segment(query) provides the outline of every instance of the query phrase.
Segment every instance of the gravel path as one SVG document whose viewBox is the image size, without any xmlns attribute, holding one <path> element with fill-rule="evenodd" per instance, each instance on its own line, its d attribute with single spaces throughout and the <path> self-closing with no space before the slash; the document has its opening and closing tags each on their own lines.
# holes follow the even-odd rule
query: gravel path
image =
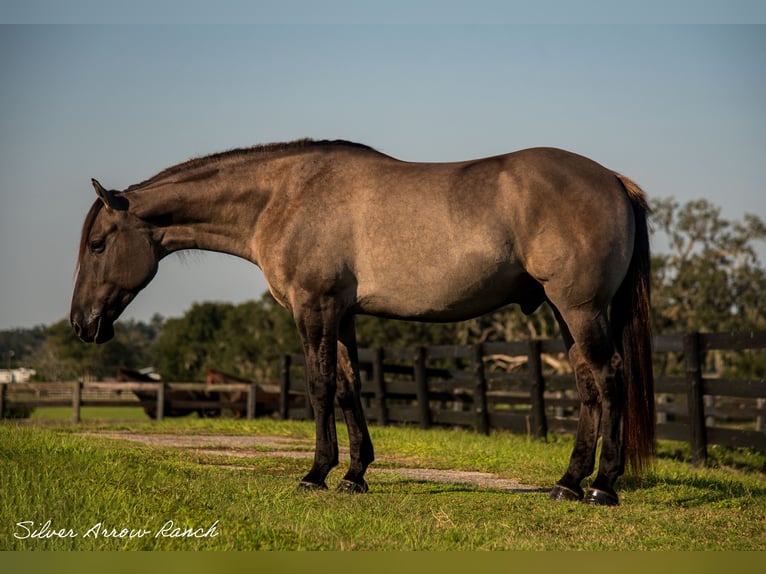
<svg viewBox="0 0 766 574">
<path fill-rule="evenodd" d="M 187 449 L 205 455 L 225 457 L 271 457 L 313 459 L 313 440 L 261 435 L 234 436 L 228 435 L 200 435 L 146 434 L 127 432 L 89 432 L 82 435 L 121 440 L 125 440 L 149 445 Z M 368 469 L 368 474 L 393 474 L 417 481 L 452 484 L 463 484 L 489 490 L 496 490 L 508 492 L 546 492 L 547 490 L 534 485 L 523 484 L 512 479 L 502 478 L 490 473 L 416 468 L 373 468 Z M 340 455 L 341 461 L 348 460 L 348 451 L 341 446 Z M 227 467 L 248 470 L 247 466 L 223 465 Z M 398 462 L 392 458 L 383 458 L 389 462 Z"/>
</svg>

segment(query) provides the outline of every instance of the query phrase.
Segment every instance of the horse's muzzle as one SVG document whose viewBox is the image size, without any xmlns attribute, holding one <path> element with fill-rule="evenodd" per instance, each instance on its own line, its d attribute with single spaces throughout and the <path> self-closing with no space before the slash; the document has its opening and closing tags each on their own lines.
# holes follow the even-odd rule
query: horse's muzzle
<svg viewBox="0 0 766 574">
<path fill-rule="evenodd" d="M 98 316 L 88 321 L 73 314 L 70 318 L 70 322 L 75 335 L 84 342 L 102 344 L 112 339 L 114 335 L 114 328 L 112 322 L 106 319 L 102 316 Z"/>
</svg>

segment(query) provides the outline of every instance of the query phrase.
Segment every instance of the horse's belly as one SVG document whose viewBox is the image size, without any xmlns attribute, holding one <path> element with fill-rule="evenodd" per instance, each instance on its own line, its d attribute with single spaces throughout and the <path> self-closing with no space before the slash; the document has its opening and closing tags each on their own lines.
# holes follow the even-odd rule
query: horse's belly
<svg viewBox="0 0 766 574">
<path fill-rule="evenodd" d="M 490 264 L 468 271 L 468 266 L 451 267 L 425 266 L 416 269 L 412 268 L 389 274 L 388 281 L 379 276 L 366 283 L 360 281 L 358 293 L 358 313 L 413 320 L 447 322 L 464 320 L 485 314 L 511 302 L 519 302 L 529 306 L 534 298 L 534 307 L 540 304 L 541 288 L 519 266 L 506 262 L 502 264 Z"/>
</svg>

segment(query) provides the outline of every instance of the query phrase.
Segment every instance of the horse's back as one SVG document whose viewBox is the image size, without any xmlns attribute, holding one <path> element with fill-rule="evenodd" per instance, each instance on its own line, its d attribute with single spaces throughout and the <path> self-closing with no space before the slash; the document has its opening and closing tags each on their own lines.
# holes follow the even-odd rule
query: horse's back
<svg viewBox="0 0 766 574">
<path fill-rule="evenodd" d="M 369 171 L 347 216 L 355 221 L 353 267 L 359 282 L 360 309 L 377 313 L 389 308 L 393 316 L 445 320 L 463 319 L 515 301 L 532 310 L 542 301 L 541 285 L 562 275 L 584 274 L 618 262 L 619 254 L 633 248 L 620 224 L 630 225 L 628 203 L 614 173 L 590 160 L 562 150 L 539 148 L 474 161 L 446 164 L 381 163 Z M 581 281 L 585 293 L 598 281 Z"/>
</svg>

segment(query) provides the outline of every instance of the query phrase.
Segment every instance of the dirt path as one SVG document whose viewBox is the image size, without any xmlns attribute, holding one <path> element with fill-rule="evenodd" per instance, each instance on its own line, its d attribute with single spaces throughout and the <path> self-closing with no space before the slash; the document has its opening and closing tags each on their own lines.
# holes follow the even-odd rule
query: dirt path
<svg viewBox="0 0 766 574">
<path fill-rule="evenodd" d="M 238 436 L 222 435 L 198 435 L 146 434 L 127 432 L 89 432 L 82 435 L 135 442 L 148 445 L 186 449 L 214 457 L 271 457 L 313 459 L 313 440 L 286 437 L 259 435 Z M 416 468 L 373 468 L 367 472 L 373 476 L 377 474 L 395 474 L 402 477 L 418 481 L 453 484 L 463 484 L 478 487 L 483 489 L 510 492 L 543 492 L 547 490 L 534 485 L 522 484 L 512 479 L 502 478 L 490 473 Z M 341 447 L 340 456 L 341 462 L 348 460 L 348 450 Z M 231 468 L 248 470 L 249 466 L 221 465 Z M 398 463 L 394 458 L 382 458 L 388 462 Z"/>
</svg>

